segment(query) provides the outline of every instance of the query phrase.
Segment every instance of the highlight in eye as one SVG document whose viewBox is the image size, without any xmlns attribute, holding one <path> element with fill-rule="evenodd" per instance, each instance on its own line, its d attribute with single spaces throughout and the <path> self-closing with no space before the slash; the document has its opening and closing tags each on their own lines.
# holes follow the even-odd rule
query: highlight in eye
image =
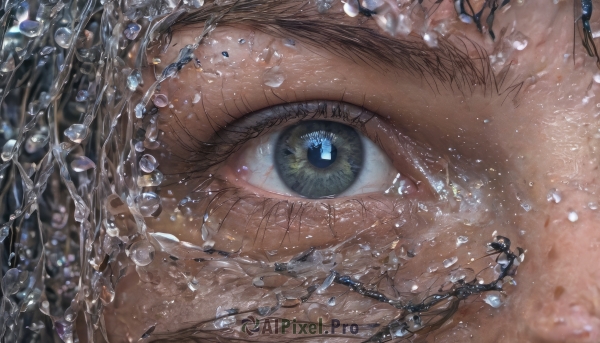
<svg viewBox="0 0 600 343">
<path fill-rule="evenodd" d="M 276 144 L 274 156 L 274 161 L 278 175 L 288 187 L 300 195 L 309 198 L 331 197 L 340 194 L 349 188 L 357 178 L 363 166 L 364 151 L 362 141 L 355 129 L 343 124 L 329 121 L 306 121 L 286 129 L 280 136 Z"/>
</svg>

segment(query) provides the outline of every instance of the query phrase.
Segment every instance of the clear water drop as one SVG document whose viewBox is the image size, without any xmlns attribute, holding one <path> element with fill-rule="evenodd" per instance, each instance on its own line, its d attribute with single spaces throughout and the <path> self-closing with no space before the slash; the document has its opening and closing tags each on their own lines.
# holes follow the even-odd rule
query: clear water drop
<svg viewBox="0 0 600 343">
<path fill-rule="evenodd" d="M 139 141 L 134 144 L 134 149 L 138 152 L 143 152 L 145 150 L 144 143 L 141 141 Z"/>
<path fill-rule="evenodd" d="M 83 102 L 87 100 L 89 96 L 89 92 L 86 90 L 81 90 L 77 93 L 76 97 L 76 101 L 79 102 Z"/>
<path fill-rule="evenodd" d="M 13 155 L 13 151 L 16 144 L 16 140 L 12 139 L 9 139 L 5 144 L 2 149 L 1 158 L 3 161 L 7 161 L 11 159 Z"/>
<path fill-rule="evenodd" d="M 55 42 L 61 47 L 65 49 L 69 48 L 72 36 L 72 32 L 69 28 L 63 27 L 56 29 L 54 36 Z"/>
<path fill-rule="evenodd" d="M 29 6 L 28 2 L 24 1 L 19 4 L 19 5 L 16 10 L 15 15 L 18 22 L 22 22 L 28 19 L 29 19 Z"/>
<path fill-rule="evenodd" d="M 156 160 L 153 155 L 148 154 L 144 154 L 141 158 L 139 163 L 140 169 L 146 173 L 150 173 L 154 171 L 158 165 L 157 161 Z"/>
<path fill-rule="evenodd" d="M 572 210 L 568 212 L 568 219 L 569 221 L 574 223 L 574 222 L 578 221 L 578 217 L 579 219 L 577 212 L 576 212 Z"/>
<path fill-rule="evenodd" d="M 327 303 L 329 307 L 330 306 L 335 306 L 336 304 L 336 297 L 333 297 L 329 298 Z"/>
<path fill-rule="evenodd" d="M 490 306 L 494 308 L 498 308 L 503 304 L 502 299 L 499 293 L 497 292 L 491 292 L 487 294 L 486 295 L 483 300 L 486 303 Z"/>
<path fill-rule="evenodd" d="M 88 130 L 86 126 L 82 124 L 73 124 L 68 128 L 64 131 L 64 135 L 69 139 L 75 143 L 80 143 L 86 138 L 88 134 Z"/>
<path fill-rule="evenodd" d="M 396 32 L 401 35 L 406 36 L 410 34 L 412 30 L 412 25 L 413 25 L 412 21 L 409 16 L 404 14 L 400 14 L 398 18 L 398 24 L 397 22 Z"/>
<path fill-rule="evenodd" d="M 598 204 L 595 202 L 589 202 L 587 206 L 590 210 L 597 210 L 598 208 Z"/>
<path fill-rule="evenodd" d="M 444 267 L 447 268 L 448 268 L 455 264 L 458 260 L 459 259 L 455 256 L 444 260 L 443 263 Z"/>
<path fill-rule="evenodd" d="M 133 74 L 132 74 L 127 77 L 127 86 L 131 91 L 135 91 L 137 88 L 139 84 L 139 80 L 137 76 Z"/>
<path fill-rule="evenodd" d="M 42 56 L 46 56 L 50 54 L 56 50 L 56 48 L 51 46 L 46 46 L 41 49 L 40 54 Z"/>
<path fill-rule="evenodd" d="M 87 170 L 96 168 L 95 164 L 92 160 L 85 156 L 78 156 L 70 164 L 72 169 L 76 172 L 82 172 L 87 171 Z"/>
<path fill-rule="evenodd" d="M 149 217 L 153 215 L 160 207 L 161 203 L 161 199 L 156 193 L 152 192 L 146 192 L 136 197 L 136 203 L 138 204 L 140 212 L 144 217 Z"/>
<path fill-rule="evenodd" d="M 36 152 L 48 143 L 48 137 L 45 135 L 39 133 L 33 135 L 26 140 L 25 145 L 25 150 L 29 153 L 31 154 Z"/>
<path fill-rule="evenodd" d="M 11 54 L 9 54 L 6 60 L 6 61 L 1 64 L 0 65 L 0 72 L 7 73 L 5 72 L 10 72 L 14 70 L 16 66 L 13 55 Z"/>
<path fill-rule="evenodd" d="M 437 34 L 433 32 L 428 32 L 423 34 L 423 39 L 427 45 L 428 46 L 431 48 L 435 48 L 439 45 L 438 44 Z"/>
<path fill-rule="evenodd" d="M 344 4 L 343 9 L 346 14 L 347 15 L 351 17 L 356 17 L 359 13 L 359 6 L 358 1 L 354 0 L 349 0 Z"/>
<path fill-rule="evenodd" d="M 21 272 L 16 268 L 12 268 L 7 271 L 2 279 L 2 289 L 5 294 L 11 295 L 17 293 L 20 288 L 22 284 L 20 276 Z"/>
<path fill-rule="evenodd" d="M 553 202 L 557 204 L 561 202 L 562 198 L 560 191 L 555 188 L 551 188 L 553 189 L 550 189 L 547 195 L 547 201 L 549 202 Z"/>
<path fill-rule="evenodd" d="M 519 51 L 523 50 L 527 47 L 528 43 L 528 37 L 523 34 L 519 31 L 515 31 L 507 37 L 507 39 L 510 43 L 513 48 Z"/>
<path fill-rule="evenodd" d="M 142 103 L 138 103 L 135 107 L 134 111 L 135 113 L 136 118 L 143 118 L 144 110 L 145 112 L 145 107 Z"/>
<path fill-rule="evenodd" d="M 317 0 L 316 2 L 317 10 L 320 14 L 325 13 L 331 8 L 333 4 L 333 0 Z"/>
<path fill-rule="evenodd" d="M 135 23 L 129 23 L 126 27 L 123 33 L 127 39 L 131 40 L 135 40 L 140 32 L 141 31 L 141 27 L 139 24 Z"/>
<path fill-rule="evenodd" d="M 0 243 L 1 243 L 9 236 L 10 232 L 10 228 L 7 226 L 2 226 L 0 229 Z"/>
<path fill-rule="evenodd" d="M 42 26 L 39 22 L 30 20 L 27 20 L 20 22 L 19 27 L 20 32 L 24 35 L 28 37 L 36 37 L 40 35 L 42 30 Z"/>
<path fill-rule="evenodd" d="M 188 288 L 193 291 L 197 291 L 195 290 L 199 289 L 199 281 L 195 278 L 193 278 L 188 281 Z"/>
<path fill-rule="evenodd" d="M 129 250 L 130 251 L 129 256 L 134 263 L 138 266 L 147 266 L 153 261 L 155 253 L 155 248 L 146 240 L 142 240 L 132 244 Z"/>
<path fill-rule="evenodd" d="M 168 97 L 164 94 L 155 94 L 152 100 L 155 106 L 160 108 L 165 107 L 168 105 Z"/>
<path fill-rule="evenodd" d="M 468 242 L 468 237 L 464 236 L 458 236 L 457 239 L 457 246 L 459 246 Z"/>
<path fill-rule="evenodd" d="M 151 174 L 138 177 L 137 182 L 138 186 L 141 187 L 154 187 L 158 186 L 163 182 L 164 178 L 164 177 L 163 173 L 158 170 L 154 170 Z"/>
<path fill-rule="evenodd" d="M 280 70 L 279 66 L 276 66 L 266 70 L 263 76 L 263 82 L 266 86 L 274 88 L 281 86 L 285 79 L 284 75 L 280 72 Z"/>
</svg>

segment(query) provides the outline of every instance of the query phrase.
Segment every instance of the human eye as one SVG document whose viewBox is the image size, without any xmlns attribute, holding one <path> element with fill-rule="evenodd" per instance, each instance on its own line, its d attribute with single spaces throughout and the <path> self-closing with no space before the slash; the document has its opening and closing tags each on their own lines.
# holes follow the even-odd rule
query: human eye
<svg viewBox="0 0 600 343">
<path fill-rule="evenodd" d="M 246 143 L 234 157 L 226 171 L 234 183 L 245 182 L 250 186 L 275 194 L 310 199 L 348 197 L 387 191 L 401 189 L 401 194 L 407 194 L 417 191 L 413 181 L 397 172 L 389 158 L 373 141 L 360 131 L 365 129 L 364 122 L 373 119 L 374 114 L 356 106 L 331 102 L 311 102 L 298 104 L 289 104 L 261 111 L 252 116 L 265 116 L 272 122 L 282 121 L 283 127 L 275 127 Z M 249 130 L 242 125 L 233 126 L 234 130 Z M 262 127 L 269 123 L 257 123 Z"/>
</svg>

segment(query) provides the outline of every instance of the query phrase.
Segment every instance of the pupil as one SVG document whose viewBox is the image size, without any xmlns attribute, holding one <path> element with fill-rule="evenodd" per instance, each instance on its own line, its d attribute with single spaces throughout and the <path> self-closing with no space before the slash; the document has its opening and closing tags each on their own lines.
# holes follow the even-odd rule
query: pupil
<svg viewBox="0 0 600 343">
<path fill-rule="evenodd" d="M 337 148 L 329 140 L 325 140 L 320 143 L 313 145 L 307 149 L 307 160 L 314 166 L 318 168 L 327 168 L 335 162 L 337 155 Z"/>
</svg>

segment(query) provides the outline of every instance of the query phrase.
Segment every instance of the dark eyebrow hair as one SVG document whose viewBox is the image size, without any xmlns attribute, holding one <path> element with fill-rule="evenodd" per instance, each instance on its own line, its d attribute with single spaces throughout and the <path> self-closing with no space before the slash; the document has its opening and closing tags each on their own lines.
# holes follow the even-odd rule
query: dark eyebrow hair
<svg viewBox="0 0 600 343">
<path fill-rule="evenodd" d="M 483 87 L 483 93 L 489 95 L 518 92 L 523 83 L 512 84 L 505 88 L 503 86 L 510 64 L 498 73 L 494 74 L 486 50 L 467 38 L 454 36 L 438 38 L 438 47 L 432 48 L 427 46 L 421 37 L 415 34 L 404 37 L 394 37 L 361 25 L 342 24 L 347 18 L 344 13 L 319 14 L 316 10 L 316 5 L 303 0 L 240 0 L 223 5 L 217 5 L 213 2 L 205 4 L 201 9 L 183 15 L 167 30 L 170 34 L 186 28 L 203 27 L 206 21 L 218 18 L 218 26 L 237 26 L 244 25 L 276 37 L 296 39 L 315 49 L 324 49 L 334 54 L 362 64 L 368 65 L 382 72 L 404 72 L 414 76 L 421 76 L 434 91 L 439 91 L 441 87 L 465 93 L 471 93 L 479 86 Z M 475 56 L 470 56 L 468 50 Z"/>
</svg>

